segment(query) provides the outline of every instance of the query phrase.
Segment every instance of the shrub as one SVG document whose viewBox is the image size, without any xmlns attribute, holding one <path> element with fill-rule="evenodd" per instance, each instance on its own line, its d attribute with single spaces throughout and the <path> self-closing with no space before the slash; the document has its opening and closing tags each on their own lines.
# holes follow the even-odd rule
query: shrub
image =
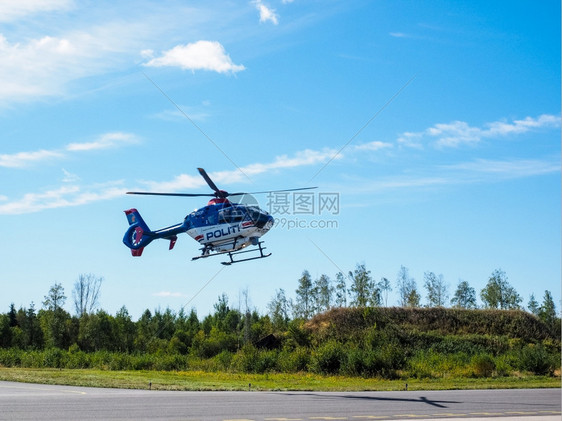
<svg viewBox="0 0 562 421">
<path fill-rule="evenodd" d="M 342 364 L 346 357 L 342 344 L 339 343 L 333 340 L 330 340 L 316 350 L 313 354 L 311 362 L 311 367 L 314 372 L 321 374 L 337 374 L 339 371 Z"/>
<path fill-rule="evenodd" d="M 519 368 L 525 371 L 529 371 L 538 375 L 553 374 L 555 365 L 554 360 L 554 355 L 550 356 L 542 345 L 537 345 L 529 344 L 520 350 L 519 355 Z"/>
<path fill-rule="evenodd" d="M 493 358 L 488 354 L 478 354 L 472 357 L 471 363 L 473 374 L 477 377 L 490 377 L 495 369 L 495 363 Z"/>
<path fill-rule="evenodd" d="M 311 354 L 309 349 L 304 347 L 298 347 L 291 351 L 289 348 L 284 348 L 278 355 L 277 359 L 277 363 L 278 369 L 282 372 L 294 372 L 307 371 L 311 360 Z"/>
</svg>

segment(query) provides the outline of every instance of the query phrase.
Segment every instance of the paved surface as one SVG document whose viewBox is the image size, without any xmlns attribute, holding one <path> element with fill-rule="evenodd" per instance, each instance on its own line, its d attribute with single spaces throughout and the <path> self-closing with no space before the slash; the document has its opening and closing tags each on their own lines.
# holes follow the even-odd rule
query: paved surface
<svg viewBox="0 0 562 421">
<path fill-rule="evenodd" d="M 520 421 L 525 419 L 560 420 L 561 408 L 561 389 L 458 391 L 386 392 L 359 392 L 337 393 L 311 392 L 177 392 L 84 388 L 4 382 L 0 382 L 0 420 L 220 420 L 265 420 L 269 421 L 350 420 L 448 419 L 488 419 L 496 417 L 513 417 Z"/>
</svg>

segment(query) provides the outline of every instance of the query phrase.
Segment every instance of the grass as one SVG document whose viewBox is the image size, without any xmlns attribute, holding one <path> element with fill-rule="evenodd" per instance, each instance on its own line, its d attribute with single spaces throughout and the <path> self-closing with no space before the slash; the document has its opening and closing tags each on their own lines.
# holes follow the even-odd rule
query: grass
<svg viewBox="0 0 562 421">
<path fill-rule="evenodd" d="M 503 377 L 479 379 L 469 378 L 455 378 L 391 380 L 338 376 L 324 376 L 306 373 L 286 374 L 277 373 L 255 374 L 245 374 L 193 371 L 176 372 L 162 371 L 110 371 L 91 369 L 62 369 L 0 368 L 0 380 L 33 383 L 96 387 L 135 389 L 149 389 L 149 382 L 152 390 L 213 391 L 242 391 L 246 390 L 271 391 L 394 391 L 405 390 L 406 382 L 409 390 L 493 389 L 524 388 L 561 388 L 561 377 L 535 376 Z"/>
</svg>

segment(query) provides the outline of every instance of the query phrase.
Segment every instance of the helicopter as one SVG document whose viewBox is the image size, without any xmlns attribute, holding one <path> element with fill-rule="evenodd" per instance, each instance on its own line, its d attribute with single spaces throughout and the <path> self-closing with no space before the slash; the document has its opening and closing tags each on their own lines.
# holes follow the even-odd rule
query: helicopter
<svg viewBox="0 0 562 421">
<path fill-rule="evenodd" d="M 314 187 L 245 193 L 244 192 L 232 193 L 219 189 L 203 168 L 197 168 L 200 174 L 214 193 L 166 193 L 131 191 L 126 194 L 141 195 L 191 197 L 212 197 L 207 205 L 188 214 L 181 223 L 154 231 L 150 230 L 137 209 L 133 208 L 125 211 L 129 226 L 123 238 L 123 243 L 131 250 L 132 256 L 138 257 L 142 255 L 144 248 L 154 240 L 159 239 L 169 240 L 169 250 L 173 249 L 176 243 L 178 234 L 186 233 L 201 245 L 201 254 L 192 258 L 194 260 L 219 255 L 228 255 L 230 261 L 220 262 L 225 265 L 269 257 L 271 253 L 264 253 L 263 241 L 259 239 L 274 226 L 274 218 L 267 212 L 253 204 L 237 203 L 228 199 L 229 196 L 242 196 L 256 194 L 296 191 L 314 189 Z M 235 260 L 234 256 L 251 252 L 259 252 L 259 255 Z M 255 246 L 248 249 L 244 250 L 248 246 Z"/>
</svg>

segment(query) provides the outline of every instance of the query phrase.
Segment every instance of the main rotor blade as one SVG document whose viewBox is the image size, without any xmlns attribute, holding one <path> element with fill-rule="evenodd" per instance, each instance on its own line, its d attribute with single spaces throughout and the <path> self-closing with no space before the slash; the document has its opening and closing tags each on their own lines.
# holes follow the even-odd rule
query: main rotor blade
<svg viewBox="0 0 562 421">
<path fill-rule="evenodd" d="M 278 190 L 272 190 L 256 192 L 247 192 L 229 193 L 230 196 L 238 195 L 253 194 L 264 194 L 268 193 L 287 192 L 295 191 L 308 190 L 315 189 L 318 187 L 305 187 L 303 188 L 286 189 Z"/>
<path fill-rule="evenodd" d="M 178 193 L 166 193 L 144 192 L 127 192 L 127 194 L 142 195 L 162 196 L 166 196 L 187 197 L 215 197 L 215 194 L 200 194 Z"/>
<path fill-rule="evenodd" d="M 217 194 L 220 191 L 213 181 L 211 179 L 203 168 L 197 168 L 200 174 L 205 180 L 211 189 L 213 189 Z"/>
</svg>

